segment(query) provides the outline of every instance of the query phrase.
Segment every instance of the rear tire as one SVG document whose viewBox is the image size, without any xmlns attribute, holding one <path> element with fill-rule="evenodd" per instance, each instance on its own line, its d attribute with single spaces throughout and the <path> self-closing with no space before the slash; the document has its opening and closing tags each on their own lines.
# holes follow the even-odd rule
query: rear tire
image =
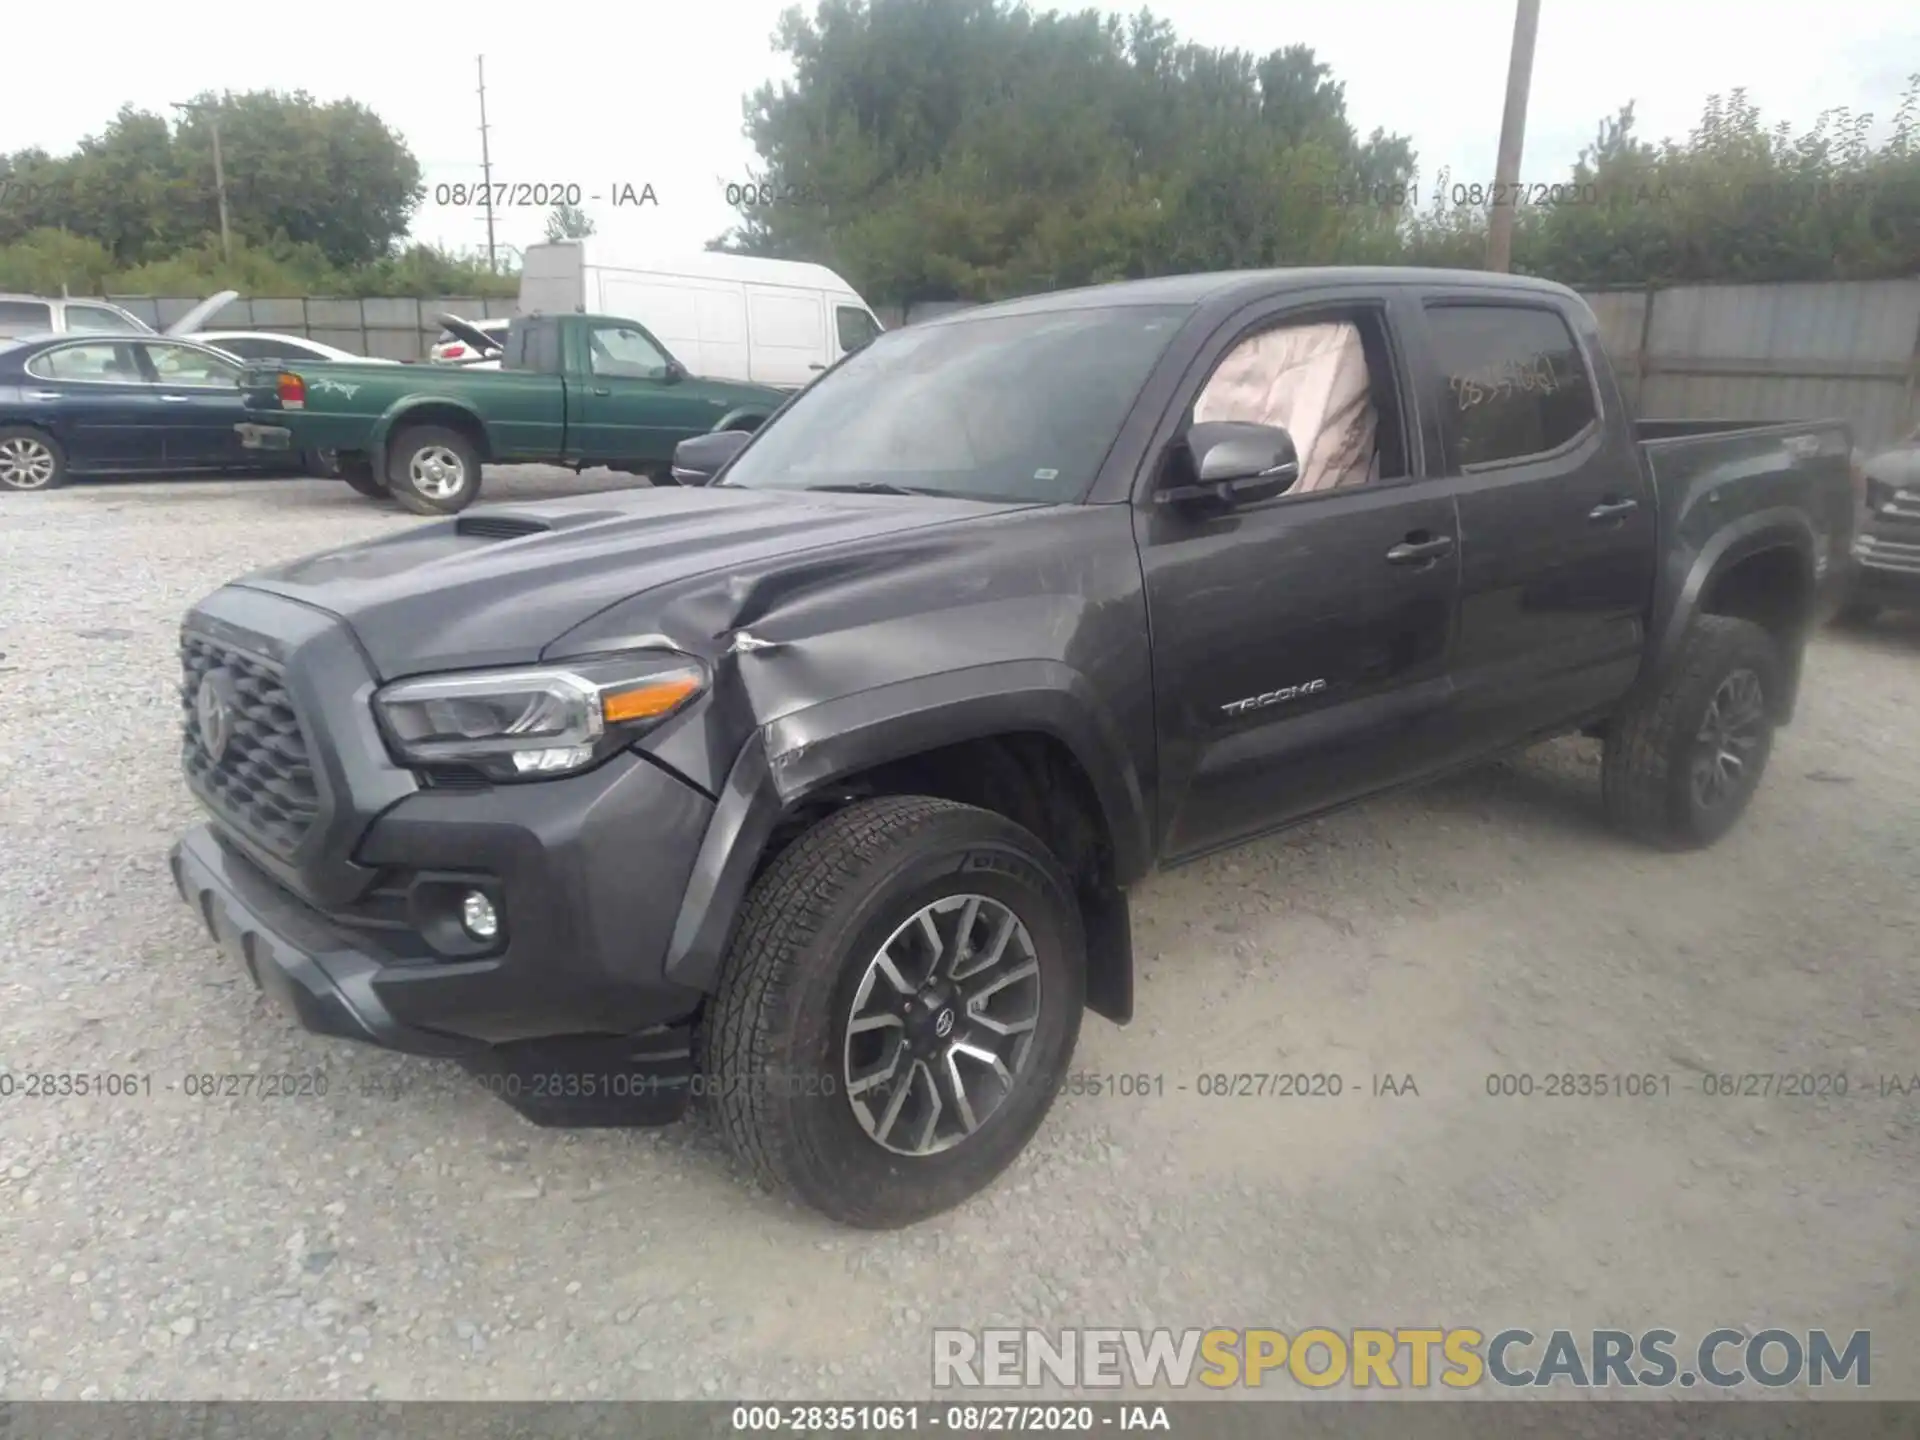
<svg viewBox="0 0 1920 1440">
<path fill-rule="evenodd" d="M 341 455 L 339 462 L 338 477 L 357 493 L 365 497 L 382 500 L 391 498 L 388 488 L 382 479 L 377 475 L 371 462 L 364 454 Z"/>
<path fill-rule="evenodd" d="M 67 459 L 59 442 L 45 432 L 29 426 L 0 427 L 0 492 L 36 492 L 59 488 L 67 480 Z"/>
<path fill-rule="evenodd" d="M 465 509 L 480 494 L 481 466 L 476 448 L 468 437 L 455 429 L 434 425 L 418 425 L 402 430 L 387 446 L 388 493 L 404 508 L 419 515 L 451 515 Z"/>
<path fill-rule="evenodd" d="M 1695 849 L 1711 844 L 1730 829 L 1750 801 L 1769 758 L 1782 670 L 1778 649 L 1766 631 L 1748 621 L 1705 614 L 1696 618 L 1684 639 L 1678 660 L 1659 690 L 1632 703 L 1609 728 L 1602 766 L 1603 800 L 1610 820 L 1625 833 L 1664 849 Z"/>
<path fill-rule="evenodd" d="M 998 814 L 937 799 L 909 796 L 858 801 L 821 821 L 784 850 L 753 887 L 696 1039 L 697 1081 L 729 1147 L 760 1179 L 850 1226 L 880 1229 L 907 1225 L 947 1210 L 984 1188 L 1013 1161 L 1038 1129 L 1059 1088 L 1078 1037 L 1084 1000 L 1084 938 L 1071 884 L 1038 838 Z"/>
</svg>

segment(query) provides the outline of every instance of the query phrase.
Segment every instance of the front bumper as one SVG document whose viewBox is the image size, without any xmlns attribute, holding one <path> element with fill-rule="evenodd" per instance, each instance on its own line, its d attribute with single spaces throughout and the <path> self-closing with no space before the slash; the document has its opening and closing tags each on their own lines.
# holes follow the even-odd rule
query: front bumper
<svg viewBox="0 0 1920 1440">
<path fill-rule="evenodd" d="M 214 942 L 269 996 L 310 1032 L 411 1054 L 456 1060 L 529 1120 L 552 1126 L 626 1126 L 670 1123 L 686 1111 L 692 1075 L 690 1021 L 651 1024 L 632 1034 L 579 1033 L 495 1044 L 435 1027 L 412 1014 L 433 1015 L 436 977 L 297 900 L 221 839 L 213 826 L 200 823 L 175 844 L 170 858 L 177 889 L 200 916 Z M 566 1004 L 569 981 L 563 972 L 543 971 L 523 954 L 520 974 L 491 964 L 491 990 L 510 1007 L 514 990 L 546 973 L 557 987 L 552 1000 Z M 395 985 L 409 999 L 404 1017 L 389 1002 Z M 443 970 L 438 980 L 460 980 Z"/>
<path fill-rule="evenodd" d="M 1904 527 L 1897 537 L 1870 530 L 1863 531 L 1856 540 L 1853 549 L 1854 571 L 1849 589 L 1850 598 L 1910 605 L 1920 601 L 1920 527 Z"/>
<path fill-rule="evenodd" d="M 585 1103 L 616 1082 L 633 1098 L 634 1071 L 686 1080 L 689 1024 L 704 998 L 696 983 L 668 978 L 667 958 L 716 804 L 704 793 L 649 757 L 626 751 L 583 774 L 520 784 L 428 783 L 392 762 L 372 722 L 373 670 L 348 628 L 323 612 L 271 595 L 231 586 L 196 606 L 183 631 L 186 779 L 213 823 L 195 826 L 173 850 L 175 882 L 217 942 L 309 1030 L 494 1071 L 538 1066 L 543 1081 L 563 1079 L 561 1100 Z M 218 673 L 233 717 L 216 771 L 209 770 L 196 704 Z M 461 931 L 461 898 L 476 888 L 493 901 L 501 926 L 489 944 Z M 685 1099 L 662 1084 L 641 1090 L 669 1113 Z M 515 1101 L 508 1076 L 498 1091 Z"/>
</svg>

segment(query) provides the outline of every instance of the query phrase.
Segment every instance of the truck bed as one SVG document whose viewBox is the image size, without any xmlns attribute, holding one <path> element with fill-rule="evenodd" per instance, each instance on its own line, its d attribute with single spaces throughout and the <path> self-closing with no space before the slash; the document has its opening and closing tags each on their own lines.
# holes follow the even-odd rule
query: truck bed
<svg viewBox="0 0 1920 1440">
<path fill-rule="evenodd" d="M 1845 421 L 1774 422 L 1652 419 L 1637 422 L 1633 430 L 1654 490 L 1663 565 L 1657 581 L 1650 627 L 1656 661 L 1678 642 L 1677 618 L 1690 613 L 1687 591 L 1720 553 L 1741 543 L 1741 535 L 1766 523 L 1785 522 L 1800 528 L 1816 592 L 1815 611 L 1827 614 L 1840 603 L 1856 523 L 1852 434 Z"/>
</svg>

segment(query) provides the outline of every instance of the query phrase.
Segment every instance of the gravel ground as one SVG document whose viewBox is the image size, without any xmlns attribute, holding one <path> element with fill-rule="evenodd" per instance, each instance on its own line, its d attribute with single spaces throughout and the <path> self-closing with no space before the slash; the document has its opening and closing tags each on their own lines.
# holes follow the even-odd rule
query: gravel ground
<svg viewBox="0 0 1920 1440">
<path fill-rule="evenodd" d="M 705 1127 L 565 1133 L 532 1128 L 453 1068 L 304 1036 L 237 977 L 172 890 L 165 849 L 196 811 L 176 776 L 176 619 L 204 591 L 258 564 L 419 524 L 326 481 L 100 484 L 0 504 L 0 1068 L 150 1074 L 149 1096 L 0 1100 L 0 1395 L 19 1398 L 889 1397 L 928 1395 L 933 1325 L 1275 1325 L 1669 1326 L 1691 1339 L 1718 1325 L 1872 1328 L 1875 1398 L 1920 1398 L 1920 1097 L 1881 1098 L 1876 1077 L 1919 1073 L 1920 621 L 1823 636 L 1810 656 L 1803 708 L 1743 826 L 1710 853 L 1664 858 L 1612 838 L 1599 822 L 1596 748 L 1578 740 L 1370 805 L 1148 882 L 1135 898 L 1140 1017 L 1126 1030 L 1090 1019 L 1075 1068 L 1158 1078 L 1160 1096 L 1063 1095 L 1034 1145 L 997 1188 L 962 1210 L 906 1233 L 858 1236 L 745 1187 Z M 1653 1099 L 1489 1099 L 1489 1073 L 1658 1073 L 1671 1091 Z M 1702 1072 L 1845 1072 L 1848 1099 L 1706 1099 Z M 1337 1071 L 1341 1099 L 1201 1099 L 1201 1072 Z M 210 1102 L 183 1093 L 189 1072 L 318 1072 L 325 1098 Z M 617 478 L 528 472 L 490 479 L 490 494 L 566 494 Z M 1376 1074 L 1418 1091 L 1376 1096 Z"/>
</svg>

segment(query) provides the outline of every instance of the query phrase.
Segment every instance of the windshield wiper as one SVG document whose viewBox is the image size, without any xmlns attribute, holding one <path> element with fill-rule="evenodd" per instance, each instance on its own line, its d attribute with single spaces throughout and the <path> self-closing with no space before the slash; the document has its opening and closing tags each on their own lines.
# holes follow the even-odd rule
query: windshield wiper
<svg viewBox="0 0 1920 1440">
<path fill-rule="evenodd" d="M 939 493 L 933 491 L 904 487 L 885 481 L 859 481 L 834 483 L 801 487 L 809 491 L 870 494 L 911 495 L 924 496 Z"/>
</svg>

